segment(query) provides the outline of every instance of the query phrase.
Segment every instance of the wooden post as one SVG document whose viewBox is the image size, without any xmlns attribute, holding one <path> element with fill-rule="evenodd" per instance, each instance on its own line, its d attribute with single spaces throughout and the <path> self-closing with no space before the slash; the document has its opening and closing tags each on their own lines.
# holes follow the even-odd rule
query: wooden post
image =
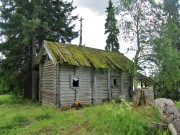
<svg viewBox="0 0 180 135">
<path fill-rule="evenodd" d="M 111 81 L 110 74 L 110 70 L 108 68 L 108 90 L 109 100 L 110 102 L 112 98 L 111 85 Z"/>
<path fill-rule="evenodd" d="M 60 106 L 60 67 L 58 63 L 56 66 L 56 104 L 59 108 Z"/>
<path fill-rule="evenodd" d="M 83 18 L 81 17 L 79 21 L 80 21 L 80 39 L 79 46 L 82 46 L 82 22 Z"/>
<path fill-rule="evenodd" d="M 124 87 L 123 79 L 124 79 L 123 75 L 123 71 L 121 71 L 121 92 L 122 96 L 124 92 L 123 93 Z"/>
<path fill-rule="evenodd" d="M 40 63 L 39 66 L 39 103 L 42 103 L 42 84 L 43 70 L 43 63 Z"/>
<path fill-rule="evenodd" d="M 94 104 L 98 103 L 97 102 L 97 79 L 95 75 L 94 77 Z"/>
</svg>

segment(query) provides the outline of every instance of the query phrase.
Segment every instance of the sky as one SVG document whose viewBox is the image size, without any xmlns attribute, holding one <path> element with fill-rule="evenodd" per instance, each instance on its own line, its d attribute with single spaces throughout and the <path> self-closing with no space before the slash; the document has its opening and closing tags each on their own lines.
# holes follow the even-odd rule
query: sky
<svg viewBox="0 0 180 135">
<path fill-rule="evenodd" d="M 105 30 L 104 23 L 105 25 L 106 13 L 106 8 L 108 5 L 108 0 L 74 0 L 73 5 L 78 7 L 72 13 L 77 15 L 77 14 L 84 19 L 82 23 L 82 44 L 86 46 L 100 49 L 104 49 L 106 44 L 106 35 L 104 34 Z M 128 58 L 132 59 L 134 55 L 135 54 L 131 52 L 127 53 L 126 54 L 127 50 L 128 44 L 124 42 L 121 39 L 120 46 L 120 52 L 127 56 Z M 76 28 L 74 29 L 79 30 L 80 28 L 80 23 L 78 19 L 76 22 Z M 73 39 L 72 44 L 79 44 L 79 38 L 78 38 L 74 40 Z M 114 3 L 115 6 L 117 3 L 117 1 L 115 0 L 112 0 Z M 70 1 L 72 0 L 68 0 L 66 1 Z"/>
</svg>

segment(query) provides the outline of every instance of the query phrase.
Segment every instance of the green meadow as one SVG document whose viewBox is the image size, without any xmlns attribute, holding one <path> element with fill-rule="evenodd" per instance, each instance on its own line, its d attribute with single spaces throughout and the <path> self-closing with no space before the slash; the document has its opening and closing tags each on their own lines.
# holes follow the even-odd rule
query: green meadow
<svg viewBox="0 0 180 135">
<path fill-rule="evenodd" d="M 160 120 L 158 116 L 157 110 L 150 106 L 146 106 L 134 107 L 129 103 L 125 102 L 121 103 L 110 102 L 99 105 L 93 106 L 87 106 L 80 110 L 70 109 L 72 110 L 62 111 L 54 107 L 46 106 L 42 106 L 29 100 L 19 99 L 9 95 L 0 95 L 0 135 L 151 135 L 155 134 L 160 135 L 168 135 L 167 129 L 162 130 L 156 129 L 150 126 L 152 122 L 159 122 Z"/>
</svg>

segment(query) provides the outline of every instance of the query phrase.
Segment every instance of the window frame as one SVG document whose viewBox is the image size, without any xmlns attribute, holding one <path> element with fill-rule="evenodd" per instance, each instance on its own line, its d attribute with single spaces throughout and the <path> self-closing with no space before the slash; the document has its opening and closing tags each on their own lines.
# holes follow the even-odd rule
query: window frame
<svg viewBox="0 0 180 135">
<path fill-rule="evenodd" d="M 80 86 L 80 77 L 78 76 L 72 76 L 70 77 L 71 81 L 70 79 L 71 83 L 71 88 L 79 88 Z M 77 78 L 78 80 L 78 86 L 76 87 L 77 86 L 73 86 L 73 79 L 74 79 Z"/>
<path fill-rule="evenodd" d="M 113 87 L 117 87 L 118 85 L 118 77 L 111 77 L 111 86 Z M 116 80 L 116 85 L 114 84 L 114 80 Z"/>
</svg>

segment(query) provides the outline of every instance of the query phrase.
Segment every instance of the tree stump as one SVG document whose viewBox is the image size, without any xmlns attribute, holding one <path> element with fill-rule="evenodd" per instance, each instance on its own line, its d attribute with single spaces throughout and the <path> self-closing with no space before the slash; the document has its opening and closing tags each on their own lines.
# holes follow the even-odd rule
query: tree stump
<svg viewBox="0 0 180 135">
<path fill-rule="evenodd" d="M 143 104 L 143 103 L 147 105 L 153 105 L 154 103 L 154 91 L 152 89 L 148 88 L 139 88 L 141 89 L 136 89 L 134 92 L 133 99 L 133 103 L 138 106 L 139 105 Z"/>
</svg>

